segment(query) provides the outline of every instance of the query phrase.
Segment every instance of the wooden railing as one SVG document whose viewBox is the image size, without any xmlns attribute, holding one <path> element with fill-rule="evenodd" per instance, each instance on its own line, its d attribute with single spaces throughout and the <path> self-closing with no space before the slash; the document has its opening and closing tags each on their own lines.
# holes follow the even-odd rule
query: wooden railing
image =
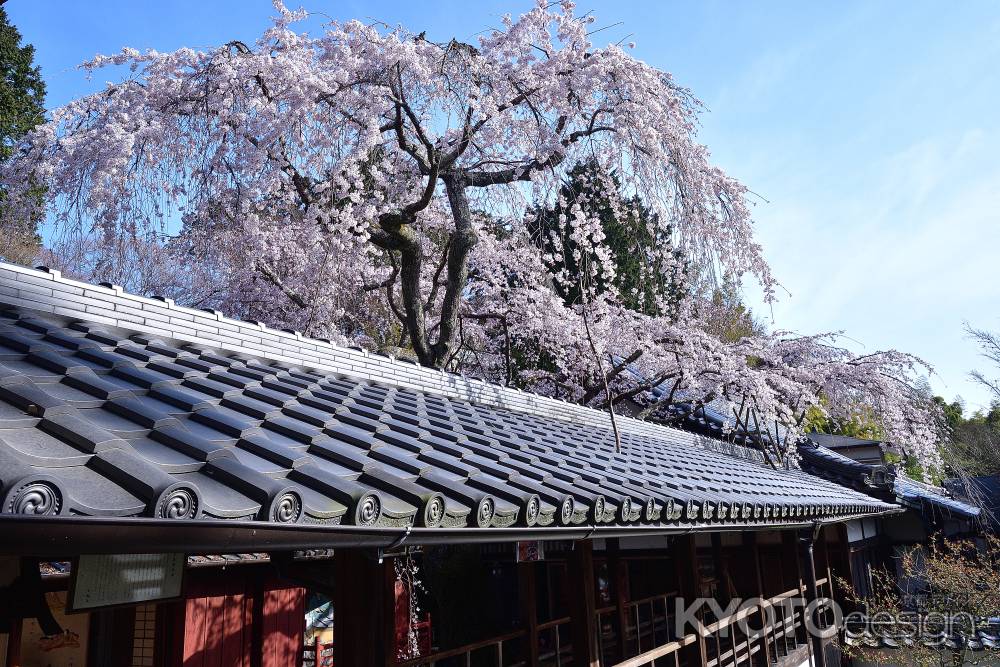
<svg viewBox="0 0 1000 667">
<path fill-rule="evenodd" d="M 769 662 L 779 660 L 796 648 L 805 637 L 799 635 L 803 626 L 803 611 L 801 607 L 788 605 L 787 600 L 805 593 L 805 587 L 801 586 L 770 598 L 757 605 L 745 608 L 731 615 L 705 626 L 706 667 L 731 667 L 754 664 L 754 656 L 764 650 Z M 698 633 L 691 633 L 679 638 L 673 638 L 666 642 L 618 663 L 613 667 L 659 667 L 670 664 L 680 665 L 680 649 L 700 641 Z M 740 630 L 740 622 L 756 615 L 756 623 L 747 621 L 749 633 Z M 773 623 L 766 623 L 769 609 L 773 614 Z M 817 582 L 821 587 L 829 581 L 825 578 Z"/>
<path fill-rule="evenodd" d="M 621 619 L 615 619 L 619 612 L 617 606 L 607 606 L 597 610 L 598 626 L 601 630 L 599 634 L 599 649 L 602 656 L 607 654 L 609 649 L 617 648 L 617 643 L 621 642 L 624 646 L 623 654 L 640 654 L 671 639 L 671 631 L 673 615 L 672 610 L 676 592 L 672 591 L 627 602 L 621 612 Z M 602 630 L 608 626 L 616 631 L 607 633 Z M 618 633 L 618 625 L 622 626 Z"/>
<path fill-rule="evenodd" d="M 459 657 L 464 658 L 464 664 L 471 665 L 473 657 L 482 653 L 494 656 L 495 665 L 504 665 L 504 645 L 516 640 L 523 640 L 528 632 L 522 629 L 503 635 L 476 642 L 447 650 L 435 652 L 425 656 L 421 656 L 406 660 L 396 662 L 397 667 L 432 666 L 439 662 L 450 658 Z"/>
<path fill-rule="evenodd" d="M 548 667 L 561 667 L 572 663 L 572 644 L 562 636 L 563 631 L 569 629 L 570 617 L 562 617 L 538 625 L 539 659 L 539 664 Z"/>
<path fill-rule="evenodd" d="M 788 600 L 805 593 L 805 586 L 801 586 L 772 597 L 755 606 L 749 607 L 705 625 L 706 667 L 734 667 L 754 664 L 756 656 L 763 651 L 769 661 L 776 661 L 792 652 L 805 641 L 802 607 L 787 604 Z M 635 652 L 634 656 L 617 663 L 612 667 L 661 667 L 665 665 L 680 665 L 680 650 L 701 640 L 696 632 L 673 638 L 673 603 L 676 593 L 670 592 L 628 602 L 624 609 L 625 627 L 621 633 L 603 631 L 604 627 L 617 628 L 617 619 L 607 617 L 619 613 L 616 606 L 601 607 L 596 611 L 599 631 L 599 649 L 603 656 L 611 641 L 625 642 L 625 654 Z M 503 635 L 394 663 L 398 667 L 433 667 L 447 659 L 449 665 L 471 665 L 482 660 L 499 667 L 524 665 L 523 659 L 516 657 L 525 655 L 528 632 L 523 628 Z M 572 647 L 566 635 L 571 618 L 564 617 L 537 624 L 538 663 L 545 667 L 562 667 L 572 663 Z M 824 577 L 817 582 L 822 592 L 830 582 Z M 741 621 L 755 617 L 747 622 L 749 633 L 740 630 Z M 520 650 L 509 651 L 514 642 L 521 642 Z M 767 623 L 769 609 L 773 614 L 773 622 Z"/>
</svg>

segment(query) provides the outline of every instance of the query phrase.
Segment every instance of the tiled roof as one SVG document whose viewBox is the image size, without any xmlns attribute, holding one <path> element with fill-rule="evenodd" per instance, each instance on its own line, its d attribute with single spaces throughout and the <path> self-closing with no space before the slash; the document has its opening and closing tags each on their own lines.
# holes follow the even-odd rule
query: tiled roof
<svg viewBox="0 0 1000 667">
<path fill-rule="evenodd" d="M 943 484 L 955 498 L 981 508 L 981 521 L 993 525 L 995 533 L 997 527 L 1000 527 L 1000 475 L 968 477 L 963 479 L 957 478 L 946 480 Z"/>
<path fill-rule="evenodd" d="M 352 350 L 156 300 L 124 294 L 120 288 L 92 286 L 63 279 L 58 274 L 0 265 L 0 511 L 7 514 L 265 521 L 273 523 L 408 527 L 485 527 L 573 525 L 685 526 L 799 523 L 891 510 L 892 506 L 796 470 L 780 470 L 725 454 L 708 438 L 621 417 L 623 453 L 616 453 L 605 413 Z"/>
<path fill-rule="evenodd" d="M 894 467 L 886 465 L 876 465 L 859 462 L 821 444 L 817 434 L 810 434 L 797 446 L 802 468 L 808 472 L 818 475 L 844 485 L 867 491 L 887 491 L 892 489 L 895 477 Z"/>
<path fill-rule="evenodd" d="M 893 497 L 902 504 L 921 511 L 927 510 L 961 518 L 977 518 L 980 513 L 980 508 L 953 498 L 947 489 L 912 480 L 889 465 L 875 465 L 859 462 L 821 444 L 826 438 L 816 438 L 817 434 L 809 434 L 808 439 L 799 444 L 798 450 L 803 470 L 841 484 L 887 497 Z"/>
<path fill-rule="evenodd" d="M 895 478 L 894 489 L 897 498 L 901 503 L 923 511 L 927 510 L 940 513 L 947 517 L 955 517 L 967 519 L 977 519 L 981 512 L 980 508 L 950 497 L 945 489 L 927 484 L 900 475 Z"/>
</svg>

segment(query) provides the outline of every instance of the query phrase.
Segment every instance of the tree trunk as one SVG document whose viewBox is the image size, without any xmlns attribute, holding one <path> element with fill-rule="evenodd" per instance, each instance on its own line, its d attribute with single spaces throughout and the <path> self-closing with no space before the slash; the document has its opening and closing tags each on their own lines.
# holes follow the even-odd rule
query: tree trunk
<svg viewBox="0 0 1000 667">
<path fill-rule="evenodd" d="M 419 243 L 414 238 L 413 242 L 404 244 L 400 252 L 401 267 L 400 272 L 403 312 L 405 319 L 405 325 L 415 353 L 420 363 L 425 366 L 437 366 L 427 339 L 421 284 L 422 250 Z"/>
<path fill-rule="evenodd" d="M 438 339 L 432 346 L 431 365 L 441 367 L 446 363 L 453 350 L 458 328 L 458 323 L 462 294 L 468 279 L 468 256 L 478 239 L 474 226 L 466 191 L 467 184 L 461 175 L 449 175 L 443 178 L 446 189 L 455 227 L 450 237 L 445 290 L 443 297 Z"/>
</svg>

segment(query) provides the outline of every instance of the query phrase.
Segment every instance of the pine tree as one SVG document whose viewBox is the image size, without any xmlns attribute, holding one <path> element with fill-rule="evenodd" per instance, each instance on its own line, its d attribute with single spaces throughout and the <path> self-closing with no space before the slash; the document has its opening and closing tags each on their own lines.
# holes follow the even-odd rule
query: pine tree
<svg viewBox="0 0 1000 667">
<path fill-rule="evenodd" d="M 39 67 L 34 64 L 34 46 L 21 44 L 21 36 L 17 29 L 10 24 L 5 10 L 0 5 L 0 164 L 15 153 L 17 142 L 29 131 L 44 120 L 45 85 Z M 37 254 L 40 242 L 37 232 L 38 220 L 11 219 L 5 212 L 3 207 L 4 193 L 0 190 L 0 259 L 23 264 L 30 263 Z"/>
</svg>

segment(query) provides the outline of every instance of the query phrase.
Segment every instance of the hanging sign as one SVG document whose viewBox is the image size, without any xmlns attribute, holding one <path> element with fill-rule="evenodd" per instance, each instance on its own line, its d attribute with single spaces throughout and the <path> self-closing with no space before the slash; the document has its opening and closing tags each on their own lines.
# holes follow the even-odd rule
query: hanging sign
<svg viewBox="0 0 1000 667">
<path fill-rule="evenodd" d="M 109 607 L 139 604 L 150 601 L 177 598 L 181 593 L 181 584 L 186 556 L 182 554 L 119 554 L 115 555 L 81 555 L 74 564 L 70 585 L 68 611 L 76 612 Z"/>
<path fill-rule="evenodd" d="M 536 562 L 544 560 L 544 551 L 543 542 L 539 541 L 518 541 L 516 544 L 516 562 Z"/>
</svg>

